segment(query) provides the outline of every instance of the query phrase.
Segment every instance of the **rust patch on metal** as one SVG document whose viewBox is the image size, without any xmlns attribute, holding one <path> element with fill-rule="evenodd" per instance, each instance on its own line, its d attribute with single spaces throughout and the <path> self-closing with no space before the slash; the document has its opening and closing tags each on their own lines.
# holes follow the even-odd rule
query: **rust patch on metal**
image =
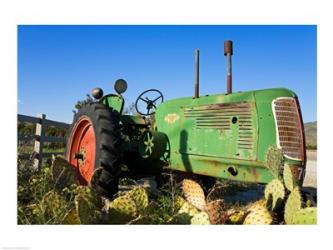
<svg viewBox="0 0 333 250">
<path fill-rule="evenodd" d="M 256 168 L 254 168 L 250 167 L 249 169 L 250 175 L 252 175 L 254 177 L 255 181 L 261 180 L 260 179 L 260 175 Z"/>
</svg>

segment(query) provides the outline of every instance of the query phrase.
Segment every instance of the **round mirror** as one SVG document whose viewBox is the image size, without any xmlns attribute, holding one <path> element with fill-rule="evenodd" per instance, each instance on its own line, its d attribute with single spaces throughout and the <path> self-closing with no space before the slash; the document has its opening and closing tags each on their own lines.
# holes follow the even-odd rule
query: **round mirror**
<svg viewBox="0 0 333 250">
<path fill-rule="evenodd" d="M 118 79 L 115 83 L 114 87 L 116 92 L 119 94 L 120 94 L 124 93 L 127 89 L 127 83 L 126 81 L 122 79 Z"/>
</svg>

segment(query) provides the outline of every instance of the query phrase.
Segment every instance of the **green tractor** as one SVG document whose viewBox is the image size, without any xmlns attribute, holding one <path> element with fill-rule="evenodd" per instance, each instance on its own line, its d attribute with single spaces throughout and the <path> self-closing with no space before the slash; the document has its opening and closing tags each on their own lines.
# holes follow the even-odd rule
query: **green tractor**
<svg viewBox="0 0 333 250">
<path fill-rule="evenodd" d="M 297 96 L 293 91 L 283 88 L 269 89 L 232 93 L 231 57 L 233 53 L 232 41 L 224 41 L 224 53 L 227 58 L 227 93 L 199 96 L 199 51 L 195 50 L 195 81 L 194 96 L 165 101 L 161 91 L 154 89 L 147 90 L 139 95 L 135 103 L 136 115 L 124 114 L 124 99 L 122 95 L 127 89 L 127 82 L 119 78 L 115 84 L 116 94 L 103 95 L 103 91 L 99 88 L 93 89 L 92 94 L 95 100 L 82 106 L 75 115 L 68 138 L 66 154 L 66 159 L 76 169 L 79 183 L 87 186 L 93 181 L 103 194 L 110 197 L 118 191 L 118 181 L 121 176 L 136 178 L 149 175 L 157 175 L 166 167 L 170 169 L 210 178 L 221 178 L 246 182 L 267 183 L 281 175 L 284 166 L 288 165 L 292 170 L 294 181 L 302 186 L 305 173 L 306 156 L 304 130 L 301 112 Z"/>
</svg>

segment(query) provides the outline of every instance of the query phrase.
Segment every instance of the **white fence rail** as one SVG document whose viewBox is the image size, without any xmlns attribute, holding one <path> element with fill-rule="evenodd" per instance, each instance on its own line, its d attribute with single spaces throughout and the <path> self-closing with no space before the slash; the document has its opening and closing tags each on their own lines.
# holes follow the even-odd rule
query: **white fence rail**
<svg viewBox="0 0 333 250">
<path fill-rule="evenodd" d="M 43 147 L 45 142 L 58 143 L 66 143 L 66 137 L 45 136 L 45 132 L 46 126 L 50 126 L 58 128 L 69 129 L 70 124 L 65 123 L 46 119 L 46 115 L 44 114 L 39 115 L 36 117 L 34 117 L 18 114 L 17 119 L 21 122 L 33 124 L 36 124 L 35 134 L 18 134 L 18 142 L 26 142 L 34 140 L 34 153 L 33 151 L 34 159 L 34 166 L 40 169 L 43 158 L 48 158 L 52 156 L 52 154 L 63 154 L 64 152 L 51 152 L 43 153 Z"/>
</svg>

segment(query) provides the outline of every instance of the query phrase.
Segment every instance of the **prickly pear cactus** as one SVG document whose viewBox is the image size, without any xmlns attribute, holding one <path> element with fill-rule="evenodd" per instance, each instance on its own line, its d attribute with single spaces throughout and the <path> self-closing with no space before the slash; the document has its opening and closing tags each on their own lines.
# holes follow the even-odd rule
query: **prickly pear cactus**
<svg viewBox="0 0 333 250">
<path fill-rule="evenodd" d="M 191 224 L 194 225 L 210 225 L 210 221 L 209 216 L 206 212 L 201 212 L 196 214 L 192 217 L 191 222 Z"/>
<path fill-rule="evenodd" d="M 254 212 L 258 210 L 260 210 L 264 207 L 267 208 L 267 200 L 265 199 L 261 199 L 247 205 L 245 208 L 246 213 L 248 214 L 252 212 Z"/>
<path fill-rule="evenodd" d="M 216 200 L 210 202 L 206 205 L 206 209 L 205 209 L 209 217 L 210 223 L 213 224 L 225 224 L 225 223 L 228 218 L 224 207 L 224 203 L 223 200 Z"/>
<path fill-rule="evenodd" d="M 275 145 L 271 145 L 268 149 L 265 156 L 265 166 L 270 169 L 271 172 L 274 177 L 275 178 L 280 179 L 282 174 L 282 169 L 284 161 L 283 153 L 281 149 L 280 149 Z"/>
<path fill-rule="evenodd" d="M 231 209 L 227 211 L 228 221 L 227 219 L 228 224 L 236 224 L 238 225 L 243 223 L 245 215 L 245 212 L 241 210 L 237 211 L 233 209 Z"/>
<path fill-rule="evenodd" d="M 293 224 L 308 225 L 313 225 L 317 224 L 317 208 L 315 207 L 310 207 L 302 209 L 301 209 L 294 215 L 293 220 Z"/>
<path fill-rule="evenodd" d="M 189 179 L 185 179 L 182 183 L 182 189 L 185 197 L 187 201 L 200 210 L 203 211 L 205 208 L 206 203 L 205 198 L 204 192 L 202 188 L 198 183 L 194 181 Z"/>
<path fill-rule="evenodd" d="M 132 198 L 133 201 L 135 202 L 138 213 L 140 213 L 144 211 L 147 207 L 149 202 L 147 191 L 142 187 L 137 187 L 130 191 L 129 191 L 127 195 Z"/>
<path fill-rule="evenodd" d="M 250 213 L 246 216 L 243 224 L 246 225 L 267 225 L 272 224 L 273 220 L 272 216 L 271 215 L 265 206 L 260 206 L 257 204 L 256 206 L 251 208 L 250 211 Z"/>
<path fill-rule="evenodd" d="M 180 209 L 186 201 L 184 200 L 186 199 L 182 199 L 184 198 L 180 196 L 176 196 L 174 200 L 174 207 L 173 205 L 174 209 L 174 212 L 176 212 L 180 210 Z"/>
<path fill-rule="evenodd" d="M 50 191 L 44 195 L 41 201 L 39 208 L 41 208 L 41 212 L 46 220 L 52 220 L 55 218 L 59 217 L 63 214 L 66 209 L 67 208 L 65 199 L 56 192 L 54 191 Z"/>
<path fill-rule="evenodd" d="M 276 210 L 281 204 L 285 196 L 285 189 L 283 184 L 279 179 L 275 179 L 266 185 L 265 190 L 265 198 L 267 201 L 267 205 L 270 210 Z"/>
<path fill-rule="evenodd" d="M 102 202 L 101 198 L 96 195 L 89 187 L 85 186 L 82 186 L 78 187 L 78 193 L 75 198 L 75 202 L 77 213 L 79 217 L 81 224 L 94 224 L 99 223 L 99 221 L 101 214 Z"/>
<path fill-rule="evenodd" d="M 128 223 L 128 222 L 136 217 L 138 213 L 135 201 L 128 195 L 122 195 L 113 200 L 109 205 L 109 219 L 111 224 L 123 224 Z"/>
<path fill-rule="evenodd" d="M 74 168 L 65 160 L 59 157 L 56 157 L 53 162 L 51 167 L 52 175 L 52 181 L 55 188 L 60 191 L 66 187 L 68 187 L 76 183 L 76 174 Z"/>
<path fill-rule="evenodd" d="M 198 209 L 194 207 L 191 203 L 187 202 L 185 202 L 180 209 L 179 208 L 178 214 L 182 214 L 183 213 L 187 214 L 192 217 L 193 216 L 198 213 L 199 213 Z"/>
<path fill-rule="evenodd" d="M 193 205 L 186 201 L 184 201 L 181 207 L 176 215 L 171 218 L 168 222 L 168 224 L 191 224 L 191 220 L 195 215 L 199 213 L 198 209 L 193 206 Z"/>
<path fill-rule="evenodd" d="M 284 218 L 286 224 L 294 224 L 294 217 L 297 212 L 301 209 L 302 201 L 301 195 L 300 191 L 298 187 L 297 187 L 293 189 L 288 198 L 285 205 Z"/>
<path fill-rule="evenodd" d="M 66 215 L 61 224 L 69 224 L 67 225 L 81 224 L 79 217 L 75 208 L 72 208 Z"/>
<path fill-rule="evenodd" d="M 284 165 L 283 176 L 283 180 L 286 187 L 290 192 L 297 186 L 297 183 L 294 177 L 293 178 L 292 170 L 290 166 L 291 165 L 286 164 Z"/>
<path fill-rule="evenodd" d="M 186 213 L 179 213 L 177 214 L 171 218 L 168 222 L 168 224 L 177 225 L 187 225 L 191 224 L 191 220 L 193 217 Z"/>
</svg>

